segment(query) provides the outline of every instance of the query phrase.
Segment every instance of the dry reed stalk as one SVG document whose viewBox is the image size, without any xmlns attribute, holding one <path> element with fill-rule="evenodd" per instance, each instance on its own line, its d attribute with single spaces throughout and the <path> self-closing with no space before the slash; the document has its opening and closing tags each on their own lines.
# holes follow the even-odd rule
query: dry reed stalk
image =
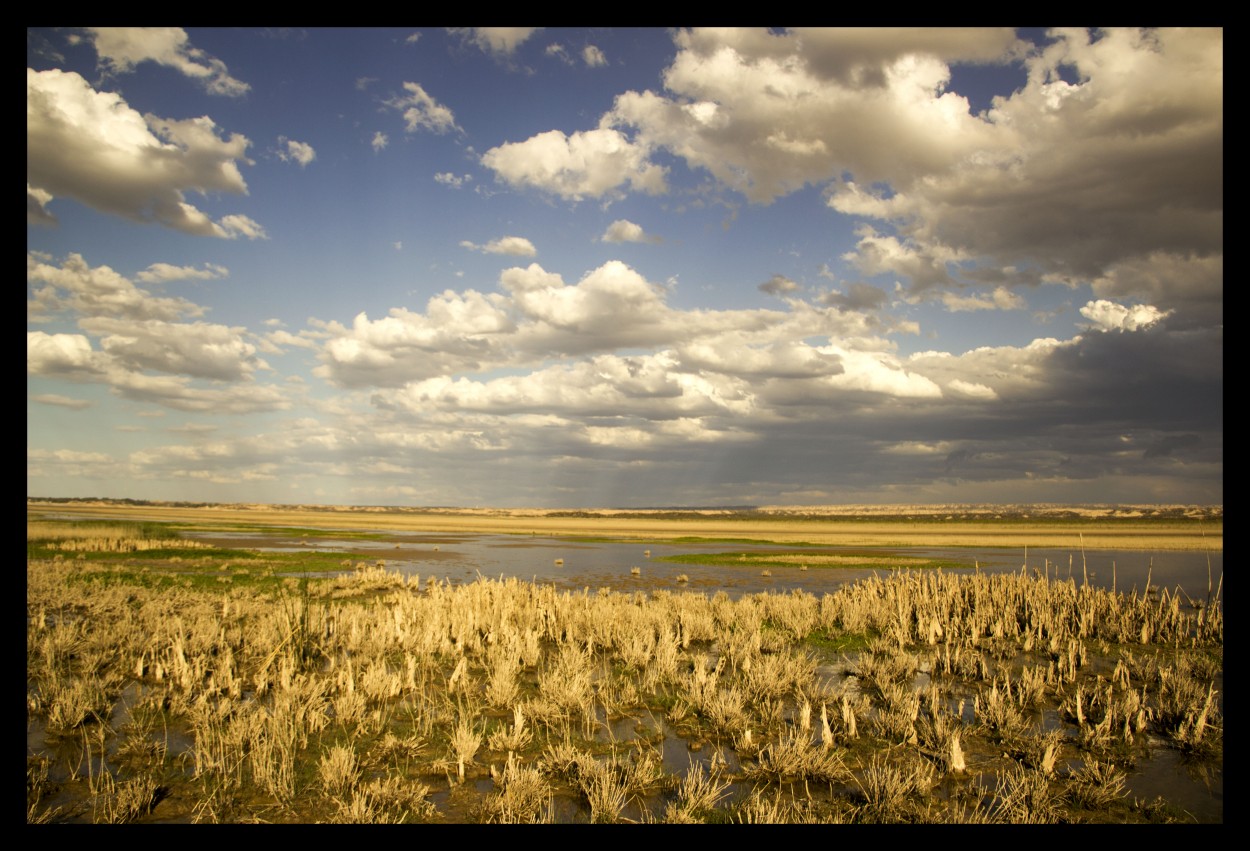
<svg viewBox="0 0 1250 851">
<path fill-rule="evenodd" d="M 853 739 L 857 738 L 857 731 L 856 714 L 847 695 L 843 695 L 841 706 L 842 721 L 848 738 Z"/>
<path fill-rule="evenodd" d="M 505 728 L 492 733 L 488 742 L 490 749 L 495 750 L 518 751 L 526 747 L 532 739 L 532 732 L 526 728 L 526 719 L 521 705 L 516 703 L 513 707 L 513 725 L 510 731 Z"/>
<path fill-rule="evenodd" d="M 846 779 L 847 770 L 841 754 L 837 751 L 816 746 L 808 734 L 792 729 L 782 733 L 779 737 L 759 749 L 757 766 L 752 773 L 775 782 L 794 780 L 816 780 L 832 784 Z"/>
<path fill-rule="evenodd" d="M 1071 776 L 1066 792 L 1067 799 L 1076 806 L 1093 810 L 1104 810 L 1127 794 L 1124 789 L 1125 776 L 1111 764 L 1092 761 Z"/>
<path fill-rule="evenodd" d="M 618 821 L 628 801 L 627 787 L 619 771 L 614 757 L 608 761 L 602 762 L 591 759 L 578 764 L 581 768 L 579 783 L 582 793 L 586 796 L 590 809 L 590 818 L 592 823 L 613 823 Z"/>
<path fill-rule="evenodd" d="M 731 784 L 730 780 L 705 772 L 702 763 L 692 761 L 677 790 L 677 802 L 668 804 L 663 821 L 671 823 L 697 823 L 709 813 L 726 795 Z"/>
<path fill-rule="evenodd" d="M 460 783 L 464 783 L 466 766 L 474 763 L 474 758 L 482 742 L 482 734 L 480 729 L 472 722 L 471 713 L 462 707 L 459 716 L 459 720 L 450 737 L 450 749 L 457 766 L 457 776 Z"/>
<path fill-rule="evenodd" d="M 821 724 L 821 737 L 822 743 L 825 748 L 833 747 L 834 739 L 828 718 L 827 705 L 822 701 L 820 718 Z"/>
<path fill-rule="evenodd" d="M 1019 765 L 1015 765 L 999 776 L 999 784 L 994 801 L 989 808 L 989 816 L 992 821 L 1016 824 L 1052 824 L 1058 822 L 1060 814 L 1058 798 L 1051 789 L 1050 782 L 1046 777 Z"/>
<path fill-rule="evenodd" d="M 507 824 L 525 824 L 550 823 L 553 818 L 553 790 L 539 769 L 523 766 L 510 754 L 499 781 L 500 789 L 485 802 L 486 821 Z"/>
<path fill-rule="evenodd" d="M 361 771 L 358 765 L 354 747 L 350 745 L 335 745 L 319 759 L 318 772 L 324 792 L 330 797 L 342 797 L 352 790 L 359 780 Z"/>
</svg>

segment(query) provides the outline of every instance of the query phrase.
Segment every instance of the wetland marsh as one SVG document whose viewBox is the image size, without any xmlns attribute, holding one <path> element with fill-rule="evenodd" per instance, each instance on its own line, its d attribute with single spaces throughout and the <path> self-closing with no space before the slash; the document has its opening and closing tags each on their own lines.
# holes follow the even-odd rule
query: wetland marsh
<svg viewBox="0 0 1250 851">
<path fill-rule="evenodd" d="M 709 542 L 706 521 L 665 520 L 688 534 L 665 538 L 649 528 L 625 536 L 581 518 L 577 538 L 552 535 L 553 518 L 511 518 L 539 528 L 507 534 L 488 526 L 414 528 L 370 514 L 371 526 L 304 512 L 253 523 L 215 511 L 136 514 L 39 505 L 28 512 L 28 822 L 1201 822 L 1223 822 L 1223 682 L 1222 525 L 1206 524 L 1191 549 L 1146 550 L 1057 547 L 819 546 L 820 525 L 774 526 Z"/>
</svg>

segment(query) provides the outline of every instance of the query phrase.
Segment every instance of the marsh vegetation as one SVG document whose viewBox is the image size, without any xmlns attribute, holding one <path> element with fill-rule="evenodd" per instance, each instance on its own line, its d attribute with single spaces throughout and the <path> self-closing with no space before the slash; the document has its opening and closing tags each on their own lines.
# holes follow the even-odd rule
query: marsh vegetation
<svg viewBox="0 0 1250 851">
<path fill-rule="evenodd" d="M 1223 787 L 1223 585 L 1199 600 L 1154 586 L 1125 593 L 1027 570 L 1003 574 L 891 569 L 820 596 L 801 591 L 731 596 L 676 588 L 573 590 L 513 578 L 455 583 L 317 551 L 278 553 L 213 548 L 155 524 L 28 523 L 27 602 L 28 822 L 836 822 L 1222 822 L 1222 812 L 1195 814 L 1165 797 L 1134 792 L 1143 769 L 1163 757 Z"/>
</svg>

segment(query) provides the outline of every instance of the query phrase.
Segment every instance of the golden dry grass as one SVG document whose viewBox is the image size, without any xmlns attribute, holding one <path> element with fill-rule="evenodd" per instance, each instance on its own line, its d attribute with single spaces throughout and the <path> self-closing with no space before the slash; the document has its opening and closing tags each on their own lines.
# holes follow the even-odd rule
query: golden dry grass
<svg viewBox="0 0 1250 851">
<path fill-rule="evenodd" d="M 651 541 L 696 537 L 851 546 L 1083 547 L 1087 549 L 1188 550 L 1223 551 L 1222 521 L 1160 520 L 1144 523 L 1132 519 L 960 520 L 890 520 L 841 516 L 791 518 L 780 515 L 745 518 L 720 512 L 686 512 L 627 514 L 604 511 L 569 517 L 539 510 L 397 510 L 334 508 L 320 510 L 258 506 L 253 508 L 85 505 L 61 506 L 28 502 L 28 514 L 73 512 L 77 516 L 117 520 L 136 519 L 203 524 L 251 524 L 281 526 L 328 527 L 345 530 L 378 529 L 405 531 L 619 537 Z"/>
</svg>

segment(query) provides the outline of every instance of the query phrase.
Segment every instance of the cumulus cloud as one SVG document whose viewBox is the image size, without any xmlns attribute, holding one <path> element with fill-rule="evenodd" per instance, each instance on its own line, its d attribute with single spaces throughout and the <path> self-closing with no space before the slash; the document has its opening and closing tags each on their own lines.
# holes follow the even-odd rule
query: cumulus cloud
<svg viewBox="0 0 1250 851">
<path fill-rule="evenodd" d="M 899 168 L 884 177 L 893 192 L 875 196 L 836 186 L 829 203 L 841 211 L 883 219 L 899 226 L 922 253 L 948 249 L 967 257 L 986 257 L 999 266 L 1041 271 L 1065 283 L 1107 277 L 1115 269 L 1140 268 L 1145 257 L 1159 253 L 1178 258 L 1208 258 L 1222 251 L 1222 33 L 1220 28 L 1168 29 L 1057 30 L 1049 33 L 1050 42 L 1026 58 L 1027 83 L 1010 96 L 996 98 L 972 136 L 943 123 L 934 125 L 939 149 L 948 136 L 970 146 L 963 156 L 912 175 Z"/>
<path fill-rule="evenodd" d="M 948 391 L 955 395 L 973 399 L 986 400 L 996 399 L 997 395 L 993 389 L 983 384 L 965 381 L 961 379 L 953 379 L 947 386 Z"/>
<path fill-rule="evenodd" d="M 28 278 L 32 291 L 30 310 L 36 321 L 56 315 L 75 319 L 82 333 L 27 332 L 27 369 L 30 376 L 105 385 L 124 398 L 190 411 L 240 413 L 287 409 L 291 400 L 276 388 L 256 384 L 255 373 L 270 369 L 245 329 L 200 321 L 185 321 L 203 315 L 204 308 L 184 299 L 154 296 L 106 266 L 90 267 L 80 255 L 71 254 L 58 266 L 46 254 L 28 253 Z M 157 263 L 143 273 L 151 281 L 164 281 L 187 277 L 212 278 L 227 271 L 209 263 L 203 270 Z"/>
<path fill-rule="evenodd" d="M 907 289 L 913 292 L 955 285 L 950 268 L 965 258 L 947 246 L 927 246 L 894 236 L 882 235 L 869 225 L 857 229 L 859 241 L 855 250 L 845 254 L 841 257 L 866 276 L 895 275 L 908 282 Z"/>
<path fill-rule="evenodd" d="M 374 133 L 374 134 L 370 143 L 375 152 L 380 151 L 386 148 L 389 140 L 386 134 L 379 131 Z"/>
<path fill-rule="evenodd" d="M 225 238 L 232 239 L 242 236 L 251 239 L 268 239 L 267 233 L 261 225 L 249 217 L 237 214 L 233 214 L 222 217 L 220 224 L 220 229 Z"/>
<path fill-rule="evenodd" d="M 304 168 L 316 158 L 316 153 L 311 145 L 293 140 L 280 136 L 278 140 L 279 146 L 278 157 L 285 162 L 294 161 Z"/>
<path fill-rule="evenodd" d="M 791 375 L 828 376 L 840 371 L 838 354 L 780 342 L 837 333 L 866 339 L 871 333 L 862 316 L 790 301 L 787 310 L 681 311 L 666 304 L 666 291 L 620 261 L 609 261 L 571 284 L 536 263 L 507 269 L 499 277 L 500 293 L 446 292 L 430 300 L 423 314 L 398 308 L 378 321 L 359 315 L 350 328 L 334 323 L 320 323 L 327 337 L 317 374 L 342 386 L 401 386 L 408 382 L 484 371 L 501 366 L 520 367 L 554 357 L 575 358 L 616 352 L 622 349 L 671 350 L 683 372 L 709 371 L 762 377 Z"/>
<path fill-rule="evenodd" d="M 188 279 L 196 279 L 205 280 L 221 278 L 228 276 L 230 272 L 226 268 L 217 264 L 205 263 L 203 268 L 198 268 L 187 266 L 175 266 L 171 264 L 157 262 L 150 265 L 147 269 L 140 272 L 136 275 L 137 279 L 147 283 Z M 77 255 L 77 260 L 81 263 L 81 257 Z"/>
<path fill-rule="evenodd" d="M 458 176 L 451 172 L 441 172 L 435 174 L 435 182 L 448 186 L 459 189 L 466 183 L 472 181 L 472 176 L 468 174 Z"/>
<path fill-rule="evenodd" d="M 601 49 L 594 45 L 586 45 L 582 51 L 582 56 L 583 60 L 588 67 L 601 67 L 607 65 L 607 60 Z"/>
<path fill-rule="evenodd" d="M 191 45 L 185 30 L 177 27 L 86 27 L 87 39 L 93 43 L 99 55 L 101 65 L 112 73 L 126 73 L 142 62 L 149 61 L 173 68 L 185 75 L 202 83 L 209 93 L 218 95 L 241 96 L 250 90 L 250 85 L 232 77 L 224 63 Z"/>
<path fill-rule="evenodd" d="M 1088 327 L 1101 331 L 1135 331 L 1151 327 L 1170 314 L 1166 311 L 1161 311 L 1152 305 L 1138 304 L 1127 307 L 1104 299 L 1099 299 L 1088 303 L 1080 308 L 1080 313 L 1093 323 Z"/>
<path fill-rule="evenodd" d="M 317 343 L 307 337 L 292 334 L 284 330 L 280 329 L 269 333 L 264 338 L 275 347 L 288 346 L 307 349 L 317 349 Z"/>
<path fill-rule="evenodd" d="M 1163 257 L 1201 279 L 1192 295 L 1172 286 L 1177 297 L 1214 315 L 1222 238 L 1222 29 L 1053 29 L 1033 45 L 1006 28 L 802 28 L 783 31 L 700 28 L 676 32 L 677 54 L 663 75 L 663 90 L 622 92 L 595 128 L 570 135 L 554 129 L 488 150 L 482 161 L 510 186 L 538 189 L 570 200 L 619 196 L 626 191 L 664 192 L 666 175 L 657 156 L 667 154 L 710 176 L 721 186 L 762 204 L 811 184 L 827 186 L 828 204 L 841 213 L 877 222 L 842 259 L 865 276 L 893 275 L 911 294 L 937 289 L 1097 280 L 1107 296 L 1165 287 L 1163 275 L 1149 275 L 1149 258 Z M 966 97 L 951 88 L 954 66 L 1014 63 L 1025 71 L 1025 85 L 975 113 Z M 953 310 L 1015 307 L 1001 289 L 986 301 L 947 300 Z"/>
<path fill-rule="evenodd" d="M 1094 294 L 1102 298 L 1143 298 L 1162 309 L 1171 311 L 1184 310 L 1187 316 L 1208 325 L 1223 324 L 1223 253 L 1204 256 L 1184 255 L 1158 251 L 1109 265 L 1106 273 L 1092 282 Z"/>
<path fill-rule="evenodd" d="M 781 296 L 798 291 L 800 287 L 796 282 L 780 274 L 774 274 L 768 281 L 759 285 L 758 289 L 770 295 Z"/>
<path fill-rule="evenodd" d="M 28 309 L 35 319 L 59 312 L 70 312 L 88 316 L 123 317 L 138 320 L 154 319 L 167 321 L 201 315 L 204 309 L 186 299 L 157 296 L 141 288 L 108 266 L 91 267 L 80 254 L 70 254 L 58 267 L 47 255 L 32 252 L 27 255 L 27 278 L 34 291 Z M 149 280 L 169 280 L 168 275 L 182 275 L 183 270 L 164 264 L 154 264 L 146 273 Z M 204 272 L 225 271 L 222 267 L 208 265 Z M 206 277 L 196 270 L 194 277 Z"/>
<path fill-rule="evenodd" d="M 496 173 L 497 178 L 517 188 L 535 188 L 572 201 L 586 198 L 617 197 L 623 187 L 652 194 L 662 194 L 668 190 L 665 181 L 666 169 L 648 161 L 646 148 L 633 143 L 619 131 L 609 128 L 599 128 L 591 131 L 579 131 L 569 136 L 558 130 L 545 131 L 522 142 L 508 143 L 489 149 L 482 157 L 482 163 Z"/>
<path fill-rule="evenodd" d="M 136 320 L 96 317 L 81 320 L 79 324 L 83 330 L 99 338 L 102 350 L 116 363 L 129 370 L 147 370 L 224 381 L 237 381 L 247 378 L 258 368 L 268 367 L 256 357 L 256 347 L 243 339 L 243 329 L 203 322 L 173 323 L 153 319 Z"/>
<path fill-rule="evenodd" d="M 823 303 L 844 310 L 861 310 L 868 311 L 880 309 L 887 302 L 889 297 L 887 293 L 876 287 L 863 283 L 854 283 L 846 287 L 845 292 L 839 291 L 831 291 L 823 295 L 819 300 Z"/>
<path fill-rule="evenodd" d="M 473 27 L 469 28 L 449 28 L 449 32 L 459 36 L 468 43 L 472 43 L 488 54 L 503 58 L 510 57 L 520 45 L 529 38 L 542 27 Z"/>
<path fill-rule="evenodd" d="M 386 100 L 385 105 L 400 112 L 406 124 L 406 132 L 413 133 L 423 129 L 441 134 L 453 130 L 459 130 L 451 110 L 438 102 L 428 94 L 420 84 L 413 82 L 404 82 L 403 87 L 408 94 Z M 374 148 L 379 148 L 377 134 L 374 138 Z"/>
<path fill-rule="evenodd" d="M 46 209 L 47 205 L 54 197 L 45 190 L 33 187 L 28 182 L 27 187 L 28 196 L 27 219 L 28 223 L 40 225 L 55 225 L 57 221 L 55 216 Z"/>
<path fill-rule="evenodd" d="M 985 61 L 1008 56 L 1016 40 L 1010 31 L 876 33 L 858 30 L 795 30 L 777 34 L 754 30 L 698 29 L 676 33 L 677 55 L 664 75 L 664 87 L 672 95 L 630 91 L 618 97 L 609 118 L 613 125 L 636 128 L 636 141 L 649 148 L 665 148 L 753 201 L 766 202 L 810 183 L 823 183 L 847 171 L 869 182 L 923 174 L 955 162 L 974 149 L 982 129 L 962 96 L 942 91 L 950 76 L 944 60 Z"/>
<path fill-rule="evenodd" d="M 292 401 L 289 393 L 274 386 L 246 383 L 227 386 L 201 386 L 186 376 L 155 375 L 117 370 L 110 375 L 108 383 L 121 397 L 134 401 L 160 405 L 178 410 L 192 412 L 237 415 L 286 410 L 292 408 Z"/>
<path fill-rule="evenodd" d="M 940 295 L 940 300 L 949 312 L 963 312 L 987 310 L 1010 310 L 1021 309 L 1027 306 L 1023 298 L 1005 287 L 998 287 L 991 293 L 987 295 L 976 295 L 964 296 L 949 292 L 945 292 Z"/>
<path fill-rule="evenodd" d="M 523 237 L 511 236 L 507 236 L 491 241 L 481 246 L 466 240 L 460 242 L 460 246 L 472 250 L 493 254 L 499 254 L 517 256 L 536 256 L 537 250 L 531 241 Z"/>
<path fill-rule="evenodd" d="M 236 132 L 223 139 L 210 117 L 176 120 L 139 115 L 118 94 L 95 91 L 79 74 L 55 70 L 43 71 L 27 70 L 27 115 L 28 185 L 38 190 L 45 206 L 53 196 L 69 196 L 101 212 L 118 215 L 137 222 L 155 222 L 190 234 L 228 238 L 233 234 L 252 235 L 231 227 L 230 221 L 247 217 L 229 215 L 218 224 L 185 200 L 185 192 L 246 194 L 247 188 L 237 164 L 251 162 L 244 156 L 250 140 Z"/>
<path fill-rule="evenodd" d="M 39 394 L 31 397 L 32 400 L 41 404 L 67 408 L 77 410 L 81 410 L 92 406 L 93 403 L 87 400 L 75 399 L 58 394 Z"/>
<path fill-rule="evenodd" d="M 611 223 L 600 238 L 602 242 L 615 243 L 631 242 L 636 243 L 657 243 L 661 241 L 659 237 L 646 234 L 641 226 L 631 221 L 619 218 Z"/>
<path fill-rule="evenodd" d="M 59 376 L 76 380 L 88 380 L 104 375 L 106 362 L 92 348 L 90 341 L 84 334 L 48 334 L 39 330 L 27 334 L 27 370 L 29 375 Z"/>
<path fill-rule="evenodd" d="M 544 54 L 549 57 L 555 58 L 567 65 L 572 65 L 574 61 L 564 46 L 557 42 L 553 42 L 545 48 Z"/>
</svg>

